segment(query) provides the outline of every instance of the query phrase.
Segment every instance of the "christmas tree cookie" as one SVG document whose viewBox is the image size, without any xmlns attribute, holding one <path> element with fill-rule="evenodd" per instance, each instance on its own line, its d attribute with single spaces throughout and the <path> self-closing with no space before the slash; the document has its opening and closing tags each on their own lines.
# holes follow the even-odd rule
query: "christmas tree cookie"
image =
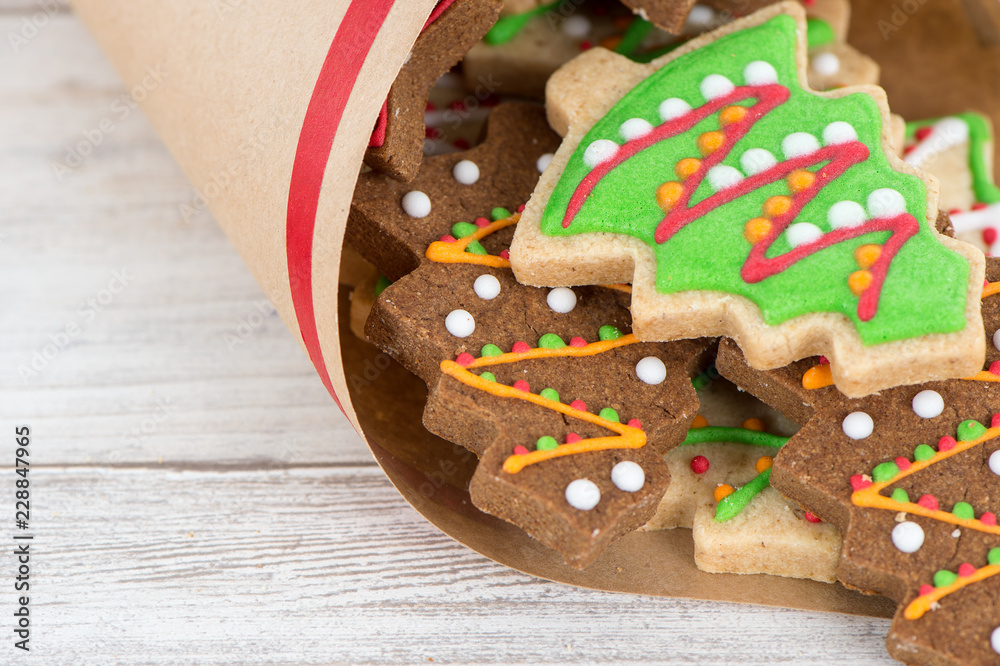
<svg viewBox="0 0 1000 666">
<path fill-rule="evenodd" d="M 656 341 L 719 334 L 735 339 L 754 368 L 775 368 L 807 356 L 823 354 L 833 362 L 833 379 L 846 395 L 859 396 L 890 386 L 972 374 L 982 365 L 984 337 L 978 306 L 984 268 L 981 252 L 935 232 L 937 190 L 935 181 L 901 161 L 891 150 L 891 126 L 883 92 L 874 87 L 849 87 L 819 94 L 805 86 L 806 23 L 801 6 L 784 2 L 710 33 L 645 66 L 602 49 L 592 49 L 558 70 L 548 87 L 548 120 L 565 139 L 537 186 L 517 230 L 510 254 L 515 276 L 525 284 L 555 286 L 633 282 L 633 327 L 638 338 Z"/>
</svg>

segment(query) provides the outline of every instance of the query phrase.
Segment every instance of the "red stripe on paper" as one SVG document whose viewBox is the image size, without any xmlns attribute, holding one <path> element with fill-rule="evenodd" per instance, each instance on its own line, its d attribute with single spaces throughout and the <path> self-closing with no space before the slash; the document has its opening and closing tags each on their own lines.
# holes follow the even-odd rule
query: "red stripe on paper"
<svg viewBox="0 0 1000 666">
<path fill-rule="evenodd" d="M 320 345 L 313 304 L 312 271 L 313 238 L 319 198 L 326 166 L 340 122 L 361 68 L 395 0 L 352 0 L 332 42 L 309 103 L 300 134 L 292 171 L 286 215 L 286 252 L 290 289 L 299 329 L 310 358 L 326 387 L 343 412 L 343 407 L 333 388 Z"/>
</svg>

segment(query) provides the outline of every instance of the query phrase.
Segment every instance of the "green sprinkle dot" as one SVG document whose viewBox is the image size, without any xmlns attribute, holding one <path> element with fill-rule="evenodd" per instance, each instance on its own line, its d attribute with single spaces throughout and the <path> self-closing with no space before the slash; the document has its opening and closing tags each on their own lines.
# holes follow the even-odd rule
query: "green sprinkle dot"
<svg viewBox="0 0 1000 666">
<path fill-rule="evenodd" d="M 610 341 L 619 339 L 623 335 L 618 328 L 610 325 L 604 325 L 599 330 L 599 338 L 603 341 Z"/>
<path fill-rule="evenodd" d="M 492 209 L 491 213 L 491 217 L 493 221 L 497 221 L 511 216 L 511 213 L 505 208 L 501 207 L 497 207 Z"/>
<path fill-rule="evenodd" d="M 975 513 L 973 507 L 968 502 L 959 502 L 954 505 L 952 511 L 953 515 L 961 519 L 971 520 L 975 518 Z"/>
<path fill-rule="evenodd" d="M 451 229 L 453 236 L 458 239 L 471 235 L 476 232 L 478 228 L 474 224 L 467 222 L 458 222 L 453 225 Z"/>
<path fill-rule="evenodd" d="M 914 457 L 916 461 L 925 461 L 933 458 L 936 454 L 935 450 L 927 444 L 920 444 L 914 451 Z"/>
<path fill-rule="evenodd" d="M 502 350 L 496 345 L 492 344 L 486 344 L 481 348 L 480 355 L 482 357 L 492 357 L 499 356 L 503 354 Z"/>
<path fill-rule="evenodd" d="M 813 18 L 807 18 L 807 41 L 808 49 L 812 49 L 818 47 L 834 43 L 835 39 L 835 33 L 830 23 L 821 19 Z"/>
<path fill-rule="evenodd" d="M 908 494 L 903 488 L 897 488 L 893 490 L 891 497 L 894 501 L 901 503 L 906 503 L 910 502 Z"/>
<path fill-rule="evenodd" d="M 559 349 L 566 347 L 566 343 L 556 334 L 548 333 L 541 336 L 539 343 L 539 347 L 549 349 Z"/>
<path fill-rule="evenodd" d="M 693 387 L 697 390 L 701 390 L 711 382 L 708 377 L 703 374 L 695 377 L 691 380 Z"/>
<path fill-rule="evenodd" d="M 988 552 L 987 559 L 988 564 L 993 565 L 1000 565 L 1000 547 L 995 547 L 997 548 L 993 548 Z"/>
<path fill-rule="evenodd" d="M 963 422 L 958 426 L 957 433 L 957 440 L 965 442 L 977 439 L 986 432 L 987 428 L 980 423 L 974 420 L 968 420 Z"/>
<path fill-rule="evenodd" d="M 385 276 L 380 274 L 376 282 L 374 289 L 374 294 L 376 298 L 389 286 L 391 285 L 391 281 Z"/>
<path fill-rule="evenodd" d="M 473 240 L 466 245 L 465 252 L 476 255 L 482 255 L 484 256 L 488 254 L 487 250 L 485 248 L 479 241 Z"/>
<path fill-rule="evenodd" d="M 873 480 L 877 483 L 887 481 L 899 474 L 899 469 L 895 462 L 886 462 L 875 467 L 872 473 Z"/>
<path fill-rule="evenodd" d="M 543 451 L 554 450 L 559 446 L 556 440 L 550 436 L 543 436 L 536 441 L 536 450 Z"/>
<path fill-rule="evenodd" d="M 958 579 L 958 575 L 956 573 L 946 570 L 940 570 L 933 576 L 933 583 L 936 588 L 946 587 L 954 583 Z"/>
<path fill-rule="evenodd" d="M 481 378 L 491 382 L 495 382 L 496 380 L 495 376 L 493 373 L 486 371 L 488 372 L 483 372 L 480 376 Z"/>
<path fill-rule="evenodd" d="M 558 392 L 554 389 L 550 388 L 546 388 L 541 391 L 539 395 L 544 398 L 550 400 L 558 402 L 559 400 L 559 396 Z"/>
<path fill-rule="evenodd" d="M 612 408 L 603 408 L 599 413 L 599 417 L 605 420 L 617 423 L 621 422 L 620 421 L 618 413 Z"/>
</svg>

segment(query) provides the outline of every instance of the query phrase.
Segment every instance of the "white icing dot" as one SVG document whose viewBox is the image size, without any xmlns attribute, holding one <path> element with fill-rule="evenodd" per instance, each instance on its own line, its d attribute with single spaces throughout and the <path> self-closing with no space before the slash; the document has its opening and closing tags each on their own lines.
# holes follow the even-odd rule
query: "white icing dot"
<svg viewBox="0 0 1000 666">
<path fill-rule="evenodd" d="M 704 78 L 700 85 L 700 90 L 703 96 L 708 100 L 713 100 L 730 94 L 735 88 L 734 84 L 727 78 L 718 74 L 712 74 Z"/>
<path fill-rule="evenodd" d="M 724 165 L 717 165 L 709 170 L 707 174 L 708 181 L 713 190 L 718 191 L 732 187 L 743 180 L 743 174 L 733 167 Z"/>
<path fill-rule="evenodd" d="M 546 153 L 540 156 L 536 162 L 536 167 L 539 173 L 542 173 L 548 166 L 551 162 L 554 157 L 554 153 Z"/>
<path fill-rule="evenodd" d="M 612 468 L 611 475 L 611 479 L 615 486 L 621 490 L 627 492 L 637 492 L 644 486 L 645 480 L 644 470 L 637 463 L 630 461 L 623 461 L 618 463 Z"/>
<path fill-rule="evenodd" d="M 687 18 L 687 27 L 693 30 L 704 30 L 712 26 L 715 21 L 715 11 L 711 8 L 705 5 L 697 4 L 691 8 Z"/>
<path fill-rule="evenodd" d="M 456 181 L 464 185 L 471 185 L 477 182 L 480 176 L 480 171 L 476 163 L 469 160 L 461 160 L 453 167 L 453 175 Z"/>
<path fill-rule="evenodd" d="M 992 338 L 994 346 L 1000 352 L 1000 328 L 993 334 L 993 338 Z"/>
<path fill-rule="evenodd" d="M 501 290 L 501 286 L 499 281 L 495 276 L 488 274 L 478 276 L 474 283 L 474 290 L 477 295 L 484 300 L 492 300 L 500 294 Z"/>
<path fill-rule="evenodd" d="M 898 191 L 888 188 L 882 188 L 872 192 L 867 199 L 867 208 L 871 217 L 876 218 L 883 218 L 894 217 L 906 212 L 906 203 L 902 195 Z"/>
<path fill-rule="evenodd" d="M 1000 627 L 995 628 L 991 635 L 991 647 L 996 653 L 1000 654 Z"/>
<path fill-rule="evenodd" d="M 866 211 L 861 205 L 853 201 L 841 201 L 832 205 L 828 212 L 828 222 L 833 229 L 858 226 L 864 223 L 868 218 Z"/>
<path fill-rule="evenodd" d="M 841 144 L 856 141 L 858 137 L 855 129 L 849 123 L 842 121 L 837 121 L 828 125 L 823 132 L 823 141 L 824 145 L 830 145 Z"/>
<path fill-rule="evenodd" d="M 646 120 L 638 118 L 633 118 L 624 122 L 620 128 L 620 132 L 623 138 L 628 141 L 644 136 L 653 130 L 653 126 Z"/>
<path fill-rule="evenodd" d="M 772 153 L 764 149 L 756 148 L 752 148 L 743 153 L 740 159 L 740 163 L 744 171 L 747 175 L 751 176 L 764 171 L 776 165 L 778 161 Z"/>
<path fill-rule="evenodd" d="M 592 481 L 585 479 L 577 479 L 568 484 L 565 491 L 565 496 L 568 503 L 573 507 L 582 511 L 587 511 L 591 510 L 599 503 L 601 495 L 599 488 Z"/>
<path fill-rule="evenodd" d="M 586 165 L 592 168 L 603 162 L 613 158 L 619 147 L 615 142 L 605 139 L 599 139 L 590 144 L 587 148 L 584 154 L 583 159 Z"/>
<path fill-rule="evenodd" d="M 840 60 L 833 52 L 824 52 L 812 57 L 810 65 L 814 71 L 824 76 L 835 76 L 840 70 Z"/>
<path fill-rule="evenodd" d="M 691 111 L 691 106 L 686 102 L 678 98 L 669 98 L 662 102 L 658 107 L 659 115 L 663 121 L 667 121 L 676 119 L 685 115 Z"/>
<path fill-rule="evenodd" d="M 546 299 L 548 305 L 553 311 L 563 314 L 571 312 L 576 307 L 577 301 L 577 297 L 575 293 L 572 289 L 565 287 L 556 287 L 549 292 Z"/>
<path fill-rule="evenodd" d="M 649 356 L 640 360 L 637 364 L 635 370 L 639 379 L 645 383 L 651 385 L 657 385 L 662 383 L 666 378 L 666 367 L 662 360 L 656 357 Z"/>
<path fill-rule="evenodd" d="M 782 142 L 782 151 L 787 159 L 803 156 L 814 152 L 820 148 L 818 140 L 811 134 L 804 132 L 798 132 L 789 135 L 784 138 Z"/>
<path fill-rule="evenodd" d="M 795 223 L 789 226 L 786 231 L 786 237 L 789 243 L 793 248 L 813 242 L 822 237 L 823 231 L 814 224 L 805 222 Z"/>
<path fill-rule="evenodd" d="M 404 211 L 407 215 L 413 218 L 423 218 L 430 214 L 431 208 L 431 203 L 429 198 L 424 192 L 415 190 L 407 193 L 402 197 L 401 204 Z"/>
<path fill-rule="evenodd" d="M 775 69 L 770 63 L 763 61 L 755 61 L 748 64 L 744 70 L 744 77 L 745 81 L 748 85 L 757 86 L 778 83 L 778 77 Z"/>
<path fill-rule="evenodd" d="M 892 542 L 901 552 L 908 554 L 914 553 L 920 549 L 924 542 L 925 536 L 924 531 L 919 524 L 911 521 L 904 521 L 896 525 L 893 529 L 891 534 Z"/>
<path fill-rule="evenodd" d="M 586 37 L 590 34 L 592 27 L 591 21 L 584 16 L 577 14 L 565 19 L 561 26 L 563 33 L 569 37 L 575 39 L 582 39 Z"/>
<path fill-rule="evenodd" d="M 461 338 L 467 337 L 473 333 L 475 329 L 475 322 L 473 316 L 465 310 L 457 309 L 449 313 L 445 320 L 445 324 L 447 331 L 456 337 Z"/>
<path fill-rule="evenodd" d="M 923 390 L 916 394 L 912 401 L 912 407 L 915 414 L 926 419 L 933 418 L 941 414 L 944 408 L 944 402 L 942 397 L 938 392 L 931 390 Z"/>
<path fill-rule="evenodd" d="M 1000 475 L 1000 449 L 992 453 L 989 459 L 989 467 L 991 471 L 995 474 Z"/>
<path fill-rule="evenodd" d="M 871 435 L 873 431 L 874 424 L 871 416 L 864 412 L 859 411 L 850 413 L 843 421 L 842 426 L 843 432 L 850 438 L 856 440 L 864 439 Z"/>
</svg>

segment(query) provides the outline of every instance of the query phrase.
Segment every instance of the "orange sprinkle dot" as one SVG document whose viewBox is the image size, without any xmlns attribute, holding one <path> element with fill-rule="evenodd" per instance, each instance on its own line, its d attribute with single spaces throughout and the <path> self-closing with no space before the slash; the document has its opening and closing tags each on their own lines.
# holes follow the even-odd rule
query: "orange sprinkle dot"
<svg viewBox="0 0 1000 666">
<path fill-rule="evenodd" d="M 691 427 L 694 429 L 708 427 L 709 423 L 705 417 L 701 415 L 697 415 L 693 421 Z"/>
<path fill-rule="evenodd" d="M 717 502 L 721 502 L 725 498 L 735 492 L 734 488 L 728 484 L 719 484 L 714 491 L 714 497 Z"/>
<path fill-rule="evenodd" d="M 771 232 L 772 226 L 771 222 L 766 218 L 759 217 L 750 220 L 746 223 L 744 231 L 744 236 L 749 243 L 754 244 L 759 242 Z"/>
<path fill-rule="evenodd" d="M 792 203 L 791 199 L 786 196 L 772 196 L 765 201 L 763 208 L 764 212 L 768 217 L 773 218 L 780 216 L 786 213 L 791 209 Z"/>
<path fill-rule="evenodd" d="M 757 473 L 762 473 L 767 470 L 772 468 L 773 462 L 773 458 L 770 456 L 761 456 L 757 461 L 755 466 Z"/>
<path fill-rule="evenodd" d="M 788 175 L 786 180 L 791 191 L 797 193 L 809 188 L 814 184 L 816 177 L 814 173 L 806 170 L 798 170 Z"/>
<path fill-rule="evenodd" d="M 808 369 L 804 374 L 802 380 L 802 385 L 805 389 L 812 390 L 822 388 L 833 385 L 832 370 L 830 364 L 821 364 Z"/>
<path fill-rule="evenodd" d="M 697 146 L 702 155 L 708 156 L 721 148 L 725 141 L 725 136 L 722 132 L 716 131 L 712 131 L 701 134 L 697 140 Z"/>
<path fill-rule="evenodd" d="M 683 194 L 684 190 L 682 185 L 675 181 L 670 181 L 664 183 L 657 188 L 656 195 L 657 202 L 661 208 L 666 212 L 672 209 L 680 199 Z"/>
<path fill-rule="evenodd" d="M 725 108 L 720 112 L 719 119 L 720 126 L 725 126 L 736 123 L 744 119 L 747 114 L 747 109 L 741 106 L 730 106 Z"/>
<path fill-rule="evenodd" d="M 701 165 L 701 160 L 694 158 L 686 158 L 679 161 L 675 166 L 675 172 L 678 177 L 682 179 L 685 179 L 697 172 Z"/>
<path fill-rule="evenodd" d="M 750 418 L 745 420 L 742 424 L 742 426 L 744 429 L 762 432 L 765 430 L 765 424 L 761 419 L 757 418 Z"/>
<path fill-rule="evenodd" d="M 859 270 L 851 274 L 848 280 L 848 285 L 850 289 L 855 296 L 860 296 L 870 285 L 873 279 L 872 274 L 866 270 Z"/>
<path fill-rule="evenodd" d="M 866 244 L 858 247 L 854 250 L 854 257 L 859 266 L 863 269 L 867 269 L 876 263 L 880 256 L 882 251 L 881 246 L 873 244 Z"/>
<path fill-rule="evenodd" d="M 607 37 L 600 41 L 600 46 L 601 46 L 609 50 L 613 50 L 622 42 L 622 37 L 618 35 L 614 35 Z"/>
</svg>

